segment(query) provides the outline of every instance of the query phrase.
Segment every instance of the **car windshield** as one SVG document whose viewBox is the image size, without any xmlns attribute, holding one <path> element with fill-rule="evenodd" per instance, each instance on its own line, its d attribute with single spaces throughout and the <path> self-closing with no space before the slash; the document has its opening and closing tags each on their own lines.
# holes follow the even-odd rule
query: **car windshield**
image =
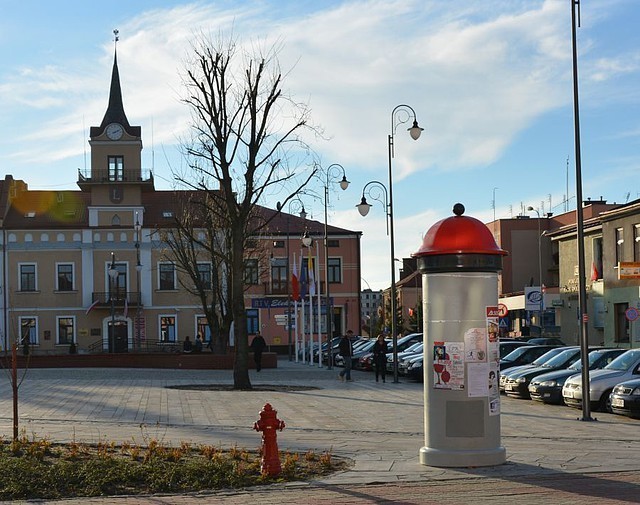
<svg viewBox="0 0 640 505">
<path fill-rule="evenodd" d="M 579 349 L 565 349 L 565 350 L 554 356 L 546 362 L 543 366 L 552 368 L 559 367 L 563 366 L 564 364 L 578 353 L 579 353 Z"/>
<path fill-rule="evenodd" d="M 565 350 L 566 349 L 560 348 L 556 348 L 548 351 L 542 355 L 532 362 L 532 365 L 536 366 L 540 366 L 547 363 L 549 360 Z"/>
<path fill-rule="evenodd" d="M 630 369 L 640 357 L 640 350 L 629 350 L 618 357 L 605 367 L 606 370 L 611 370 L 626 371 Z"/>
<path fill-rule="evenodd" d="M 418 342 L 408 347 L 405 351 L 406 352 L 421 352 L 422 350 L 422 342 Z"/>
<path fill-rule="evenodd" d="M 503 360 L 508 362 L 517 360 L 520 356 L 524 354 L 531 347 L 529 346 L 523 346 L 514 350 L 508 354 L 503 358 Z"/>
</svg>

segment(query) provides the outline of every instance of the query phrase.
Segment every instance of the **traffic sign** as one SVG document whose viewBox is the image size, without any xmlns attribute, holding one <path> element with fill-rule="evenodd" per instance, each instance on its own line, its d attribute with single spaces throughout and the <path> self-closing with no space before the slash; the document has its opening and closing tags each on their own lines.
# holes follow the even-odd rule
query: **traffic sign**
<svg viewBox="0 0 640 505">
<path fill-rule="evenodd" d="M 505 304 L 499 303 L 498 306 L 498 313 L 499 317 L 503 318 L 507 316 L 508 312 L 509 312 L 507 307 Z"/>
<path fill-rule="evenodd" d="M 637 320 L 640 314 L 639 313 L 638 309 L 634 307 L 628 307 L 625 312 L 625 316 L 628 321 L 633 321 Z"/>
</svg>

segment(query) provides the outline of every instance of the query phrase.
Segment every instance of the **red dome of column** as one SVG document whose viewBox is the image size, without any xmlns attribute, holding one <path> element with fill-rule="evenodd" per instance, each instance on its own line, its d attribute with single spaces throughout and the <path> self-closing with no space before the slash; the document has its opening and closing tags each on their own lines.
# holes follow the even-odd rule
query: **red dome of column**
<svg viewBox="0 0 640 505">
<path fill-rule="evenodd" d="M 461 254 L 506 255 L 507 251 L 500 249 L 490 231 L 485 224 L 475 218 L 462 215 L 465 209 L 463 205 L 458 203 L 454 207 L 453 211 L 455 215 L 441 220 L 436 223 L 427 231 L 420 249 L 411 256 L 417 257 L 434 255 Z"/>
</svg>

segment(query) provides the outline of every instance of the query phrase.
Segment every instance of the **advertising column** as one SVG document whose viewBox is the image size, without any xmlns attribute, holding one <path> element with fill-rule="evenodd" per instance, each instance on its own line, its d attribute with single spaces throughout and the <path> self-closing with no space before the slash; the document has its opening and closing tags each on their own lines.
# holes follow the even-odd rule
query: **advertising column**
<svg viewBox="0 0 640 505">
<path fill-rule="evenodd" d="M 500 404 L 498 382 L 499 344 L 498 273 L 502 267 L 502 256 L 507 253 L 497 246 L 491 233 L 483 223 L 474 218 L 463 216 L 464 208 L 461 204 L 455 204 L 454 215 L 433 225 L 425 236 L 422 246 L 416 254 L 419 270 L 423 274 L 424 354 L 425 446 L 420 449 L 420 462 L 424 465 L 442 467 L 486 466 L 502 464 L 506 461 L 506 452 L 500 441 Z"/>
</svg>

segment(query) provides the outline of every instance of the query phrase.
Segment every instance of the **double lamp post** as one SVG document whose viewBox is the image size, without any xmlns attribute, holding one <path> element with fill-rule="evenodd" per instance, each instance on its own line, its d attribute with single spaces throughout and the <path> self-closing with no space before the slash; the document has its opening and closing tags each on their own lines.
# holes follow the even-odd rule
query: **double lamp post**
<svg viewBox="0 0 640 505">
<path fill-rule="evenodd" d="M 372 198 L 384 204 L 387 216 L 387 233 L 390 237 L 391 294 L 391 326 L 393 353 L 393 372 L 394 382 L 398 383 L 398 355 L 397 300 L 395 270 L 394 223 L 393 216 L 393 193 L 392 160 L 394 156 L 394 135 L 398 126 L 412 120 L 412 125 L 408 130 L 412 139 L 416 140 L 420 137 L 423 130 L 418 124 L 415 111 L 410 105 L 402 104 L 395 107 L 391 114 L 391 132 L 388 137 L 388 188 L 378 181 L 372 181 L 364 185 L 361 203 L 356 206 L 362 216 L 366 216 L 371 208 L 366 199 L 367 194 Z M 379 188 L 383 193 L 371 193 L 372 188 Z"/>
</svg>

